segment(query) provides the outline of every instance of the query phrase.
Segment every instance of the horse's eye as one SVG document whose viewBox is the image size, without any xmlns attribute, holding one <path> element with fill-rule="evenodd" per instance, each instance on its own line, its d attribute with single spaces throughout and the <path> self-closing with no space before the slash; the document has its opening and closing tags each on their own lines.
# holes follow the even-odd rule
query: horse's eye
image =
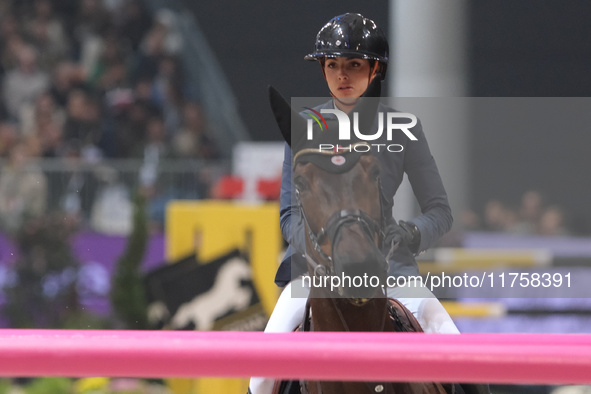
<svg viewBox="0 0 591 394">
<path fill-rule="evenodd" d="M 294 184 L 296 189 L 301 192 L 307 190 L 307 182 L 304 177 L 300 176 L 296 176 L 294 179 Z"/>
</svg>

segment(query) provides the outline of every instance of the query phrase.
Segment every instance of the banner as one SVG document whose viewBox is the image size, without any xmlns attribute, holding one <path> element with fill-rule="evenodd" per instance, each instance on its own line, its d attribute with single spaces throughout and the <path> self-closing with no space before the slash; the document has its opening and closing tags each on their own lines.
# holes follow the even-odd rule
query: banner
<svg viewBox="0 0 591 394">
<path fill-rule="evenodd" d="M 183 330 L 226 330 L 255 331 L 264 329 L 267 318 L 252 280 L 249 259 L 238 250 L 234 250 L 206 264 L 197 262 L 196 255 L 192 255 L 152 271 L 145 277 L 149 305 L 148 309 L 149 321 L 156 328 Z"/>
</svg>

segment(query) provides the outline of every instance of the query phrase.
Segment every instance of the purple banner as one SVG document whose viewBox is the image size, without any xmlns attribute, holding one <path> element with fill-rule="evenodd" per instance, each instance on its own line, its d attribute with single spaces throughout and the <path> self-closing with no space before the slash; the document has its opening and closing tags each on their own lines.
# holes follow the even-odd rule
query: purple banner
<svg viewBox="0 0 591 394">
<path fill-rule="evenodd" d="M 103 315 L 110 313 L 109 295 L 111 280 L 117 262 L 124 252 L 127 244 L 127 237 L 106 235 L 88 231 L 84 231 L 74 236 L 72 242 L 73 251 L 81 263 L 78 279 L 78 286 L 82 304 L 93 312 Z M 1 290 L 13 277 L 11 268 L 14 264 L 18 256 L 18 250 L 13 241 L 3 234 L 0 234 L 0 302 L 5 301 Z M 161 265 L 164 261 L 164 234 L 155 234 L 150 236 L 145 256 L 141 266 L 142 271 L 146 272 Z"/>
</svg>

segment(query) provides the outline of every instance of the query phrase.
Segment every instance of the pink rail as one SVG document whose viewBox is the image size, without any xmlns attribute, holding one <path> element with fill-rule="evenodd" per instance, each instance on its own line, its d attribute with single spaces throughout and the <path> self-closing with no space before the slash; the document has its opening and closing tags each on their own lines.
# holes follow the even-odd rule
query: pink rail
<svg viewBox="0 0 591 394">
<path fill-rule="evenodd" d="M 431 335 L 420 334 L 344 333 L 265 334 L 260 332 L 134 331 L 51 330 L 0 330 L 0 376 L 63 376 L 76 377 L 91 376 L 162 377 L 236 377 L 261 376 L 334 380 L 401 381 L 448 381 L 501 383 L 572 384 L 591 383 L 591 335 L 493 334 Z"/>
</svg>

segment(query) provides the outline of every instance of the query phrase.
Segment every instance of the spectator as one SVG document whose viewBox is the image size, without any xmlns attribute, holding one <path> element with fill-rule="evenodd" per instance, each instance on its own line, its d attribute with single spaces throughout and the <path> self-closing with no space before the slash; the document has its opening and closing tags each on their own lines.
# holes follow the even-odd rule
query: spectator
<svg viewBox="0 0 591 394">
<path fill-rule="evenodd" d="M 0 2 L 0 15 L 5 15 L 11 12 L 11 8 L 12 4 L 8 1 L 4 1 Z"/>
<path fill-rule="evenodd" d="M 62 23 L 53 14 L 52 3 L 48 0 L 36 0 L 34 4 L 34 12 L 31 18 L 25 22 L 25 30 L 29 39 L 35 46 L 39 52 L 39 61 L 40 67 L 46 71 L 50 71 L 63 58 L 69 53 L 69 41 L 65 35 Z"/>
<path fill-rule="evenodd" d="M 540 216 L 537 228 L 537 233 L 541 235 L 552 236 L 564 236 L 569 234 L 564 226 L 564 214 L 562 209 L 554 205 L 555 206 L 550 206 L 544 209 Z"/>
<path fill-rule="evenodd" d="M 53 187 L 60 188 L 55 194 L 60 197 L 57 204 L 67 219 L 75 223 L 82 223 L 86 221 L 94 203 L 97 190 L 97 180 L 83 163 L 89 161 L 82 155 L 84 154 L 82 144 L 77 140 L 70 140 L 65 142 L 61 153 L 63 157 L 63 161 L 67 169 L 65 176 L 57 185 L 53 183 Z"/>
<path fill-rule="evenodd" d="M 117 26 L 119 31 L 117 35 L 129 41 L 129 45 L 133 51 L 137 52 L 143 38 L 152 25 L 152 18 L 141 0 L 129 0 L 124 5 L 120 15 L 121 17 Z"/>
<path fill-rule="evenodd" d="M 153 115 L 148 120 L 146 126 L 146 137 L 144 143 L 136 145 L 133 156 L 144 159 L 144 162 L 153 162 L 158 163 L 162 158 L 171 158 L 171 151 L 166 140 L 166 132 L 162 116 L 158 115 Z"/>
<path fill-rule="evenodd" d="M 134 147 L 144 145 L 146 140 L 146 130 L 148 121 L 150 114 L 157 110 L 154 107 L 151 102 L 142 100 L 137 100 L 130 105 L 128 110 L 117 120 L 117 124 L 115 134 L 116 145 L 117 149 L 114 156 L 121 158 L 131 157 L 134 152 Z"/>
<path fill-rule="evenodd" d="M 484 218 L 484 229 L 488 231 L 502 231 L 506 230 L 506 209 L 502 203 L 498 200 L 492 200 L 488 201 L 485 207 Z"/>
<path fill-rule="evenodd" d="M 40 150 L 39 155 L 45 158 L 51 158 L 62 157 L 64 153 L 63 128 L 61 124 L 50 119 L 47 121 L 39 124 L 37 131 L 36 137 L 38 140 Z"/>
<path fill-rule="evenodd" d="M 72 175 L 65 182 L 61 174 L 46 174 L 60 180 L 47 185 L 52 188 L 49 206 L 62 208 L 83 220 L 89 211 L 97 187 L 85 172 L 82 163 L 97 160 L 103 157 L 140 158 L 149 163 L 152 157 L 168 158 L 180 152 L 187 158 L 214 158 L 218 156 L 214 145 L 208 137 L 208 128 L 198 105 L 193 113 L 189 106 L 185 115 L 186 85 L 180 59 L 183 44 L 175 14 L 168 10 L 160 10 L 153 19 L 141 0 L 13 0 L 0 2 L 0 96 L 0 158 L 8 159 L 13 146 L 27 145 L 27 155 L 64 159 L 64 163 L 73 163 Z M 171 140 L 178 131 L 185 132 L 177 143 L 182 145 L 184 140 L 188 145 L 172 149 Z M 159 177 L 153 184 L 163 185 Z M 169 193 L 162 201 L 175 196 Z"/>
<path fill-rule="evenodd" d="M 79 5 L 78 14 L 76 19 L 77 23 L 76 29 L 76 33 L 80 38 L 85 39 L 83 38 L 90 35 L 101 36 L 110 24 L 111 17 L 103 5 L 101 0 L 80 0 Z"/>
<path fill-rule="evenodd" d="M 103 6 L 108 13 L 109 13 L 111 17 L 115 17 L 115 19 L 118 19 L 119 15 L 118 15 L 121 11 L 126 0 L 101 0 Z"/>
<path fill-rule="evenodd" d="M 105 65 L 104 73 L 101 76 L 96 86 L 100 92 L 108 95 L 125 89 L 131 97 L 131 90 L 128 86 L 126 64 L 121 60 Z"/>
<path fill-rule="evenodd" d="M 84 71 L 85 75 L 91 75 L 93 67 L 97 62 L 103 49 L 103 37 L 110 25 L 108 12 L 103 8 L 100 0 L 81 0 L 74 30 L 74 36 L 80 65 Z"/>
<path fill-rule="evenodd" d="M 46 73 L 38 69 L 37 64 L 37 55 L 33 47 L 25 46 L 20 49 L 18 55 L 18 67 L 10 71 L 4 78 L 3 96 L 8 112 L 11 117 L 17 118 L 22 105 L 28 103 L 33 102 L 37 96 L 47 88 L 49 84 L 49 79 Z"/>
<path fill-rule="evenodd" d="M 29 146 L 22 142 L 17 144 L 11 149 L 8 164 L 0 171 L 0 228 L 9 233 L 14 234 L 26 219 L 37 217 L 45 213 L 47 197 L 47 181 L 45 175 L 31 160 Z"/>
<path fill-rule="evenodd" d="M 154 107 L 158 105 L 154 100 L 154 83 L 153 79 L 145 76 L 139 78 L 136 82 L 134 86 L 133 96 L 134 96 L 136 100 L 148 102 L 152 102 Z"/>
<path fill-rule="evenodd" d="M 183 44 L 181 35 L 178 31 L 178 26 L 177 17 L 175 13 L 167 9 L 161 9 L 156 14 L 153 26 L 146 35 L 146 44 L 158 44 L 150 49 L 157 50 L 158 53 L 164 55 L 176 55 L 181 52 Z"/>
<path fill-rule="evenodd" d="M 460 217 L 460 221 L 464 231 L 476 231 L 481 228 L 481 224 L 480 219 L 476 212 L 470 209 L 466 209 L 461 212 Z"/>
<path fill-rule="evenodd" d="M 518 226 L 519 223 L 517 211 L 511 207 L 506 207 L 504 210 L 504 221 L 503 225 L 504 229 L 503 231 L 510 233 L 521 233 L 522 231 Z"/>
<path fill-rule="evenodd" d="M 18 133 L 17 129 L 13 124 L 7 123 L 0 123 L 0 158 L 8 158 L 11 151 L 18 141 Z"/>
<path fill-rule="evenodd" d="M 169 136 L 175 133 L 181 125 L 181 113 L 184 99 L 184 95 L 182 87 L 183 75 L 181 68 L 179 59 L 173 56 L 163 56 L 159 61 L 157 74 L 153 77 L 153 85 L 152 96 L 163 112 L 165 125 Z"/>
<path fill-rule="evenodd" d="M 18 63 L 17 58 L 18 48 L 22 47 L 24 44 L 20 31 L 20 26 L 14 14 L 10 12 L 1 13 L 0 24 L 0 50 L 1 56 L 0 61 L 1 71 L 4 72 L 16 67 Z"/>
<path fill-rule="evenodd" d="M 73 37 L 75 29 L 78 10 L 80 1 L 78 0 L 59 0 L 57 1 L 53 1 L 53 7 L 55 14 L 59 16 L 63 24 L 64 32 L 67 37 Z"/>
<path fill-rule="evenodd" d="M 196 102 L 188 102 L 183 109 L 183 125 L 173 138 L 172 144 L 173 150 L 177 156 L 186 158 L 207 159 L 215 159 L 220 157 L 214 144 L 207 134 L 207 124 L 201 107 Z"/>
<path fill-rule="evenodd" d="M 114 29 L 109 29 L 107 33 L 102 38 L 102 43 L 99 55 L 95 63 L 89 65 L 89 71 L 88 80 L 91 85 L 102 90 L 106 90 L 113 87 L 113 85 L 122 85 L 127 76 L 125 62 L 124 48 L 123 50 L 120 40 Z M 113 78 L 110 74 L 112 67 L 118 67 L 122 68 L 122 72 L 117 72 L 118 78 Z"/>
<path fill-rule="evenodd" d="M 80 89 L 76 89 L 71 92 L 69 96 L 67 110 L 67 115 L 64 127 L 64 139 L 67 141 L 79 141 L 80 145 L 80 150 L 82 158 L 87 161 L 95 161 L 103 156 L 102 152 L 99 147 L 101 138 L 100 109 L 96 99 L 89 97 L 87 93 Z"/>
<path fill-rule="evenodd" d="M 542 213 L 542 208 L 543 204 L 541 194 L 536 191 L 531 190 L 524 193 L 521 200 L 521 205 L 519 211 L 519 222 L 517 226 L 519 228 L 519 232 L 529 234 L 535 233 Z"/>
<path fill-rule="evenodd" d="M 168 84 L 166 92 L 166 98 L 162 110 L 165 124 L 165 128 L 167 132 L 167 136 L 171 139 L 181 126 L 182 122 L 182 110 L 184 106 L 185 100 L 180 84 Z"/>
<path fill-rule="evenodd" d="M 34 136 L 39 134 L 39 130 L 47 123 L 52 123 L 61 129 L 65 121 L 65 111 L 57 106 L 52 95 L 47 91 L 40 94 L 36 99 L 34 103 L 28 103 L 22 106 L 19 116 L 20 131 L 22 136 Z"/>
<path fill-rule="evenodd" d="M 85 87 L 84 81 L 85 77 L 83 69 L 76 64 L 68 61 L 62 61 L 54 69 L 51 83 L 50 92 L 56 104 L 63 108 L 67 107 L 70 92 L 74 89 L 84 89 Z"/>
<path fill-rule="evenodd" d="M 1 63 L 2 61 L 2 70 L 4 74 L 10 70 L 18 68 L 18 55 L 21 51 L 26 45 L 25 41 L 21 35 L 16 34 L 7 38 L 3 44 Z"/>
<path fill-rule="evenodd" d="M 557 205 L 553 205 L 545 207 L 540 193 L 536 191 L 528 191 L 523 194 L 519 210 L 514 210 L 506 207 L 499 200 L 491 200 L 485 205 L 484 220 L 484 230 L 490 231 L 514 233 L 519 234 L 532 234 L 550 236 L 562 236 L 571 234 L 565 222 L 565 214 L 563 209 Z M 475 223 L 476 218 L 473 214 L 467 217 L 467 223 Z"/>
<path fill-rule="evenodd" d="M 147 123 L 147 139 L 145 144 L 135 154 L 143 158 L 143 164 L 139 174 L 140 180 L 141 193 L 149 199 L 148 204 L 148 213 L 152 230 L 159 231 L 163 230 L 165 206 L 174 196 L 174 191 L 167 180 L 163 179 L 159 171 L 159 166 L 162 159 L 171 158 L 171 152 L 166 140 L 166 132 L 164 122 L 162 116 L 152 116 Z"/>
<path fill-rule="evenodd" d="M 154 98 L 159 105 L 164 106 L 169 96 L 169 87 L 181 85 L 182 78 L 182 72 L 179 60 L 173 56 L 168 56 L 164 55 L 159 59 L 157 73 L 153 78 L 154 92 Z"/>
<path fill-rule="evenodd" d="M 153 79 L 158 72 L 158 67 L 161 57 L 165 55 L 163 42 L 164 38 L 163 34 L 157 34 L 151 30 L 143 39 L 138 53 L 134 62 L 133 75 L 137 75 L 141 77 Z"/>
<path fill-rule="evenodd" d="M 152 195 L 158 178 L 158 170 L 160 161 L 165 158 L 169 158 L 171 153 L 165 141 L 166 135 L 163 121 L 160 116 L 152 116 L 147 123 L 147 134 L 145 143 L 137 146 L 134 152 L 134 156 L 143 159 L 143 164 L 139 174 L 140 180 L 140 184 L 146 195 Z"/>
<path fill-rule="evenodd" d="M 165 10 L 160 10 L 156 17 L 153 25 L 143 38 L 141 43 L 139 52 L 134 69 L 140 76 L 148 76 L 153 78 L 159 73 L 160 63 L 161 59 L 167 56 L 174 56 L 179 54 L 182 48 L 182 40 L 180 35 L 176 30 L 175 23 L 176 17 L 171 11 Z"/>
</svg>

